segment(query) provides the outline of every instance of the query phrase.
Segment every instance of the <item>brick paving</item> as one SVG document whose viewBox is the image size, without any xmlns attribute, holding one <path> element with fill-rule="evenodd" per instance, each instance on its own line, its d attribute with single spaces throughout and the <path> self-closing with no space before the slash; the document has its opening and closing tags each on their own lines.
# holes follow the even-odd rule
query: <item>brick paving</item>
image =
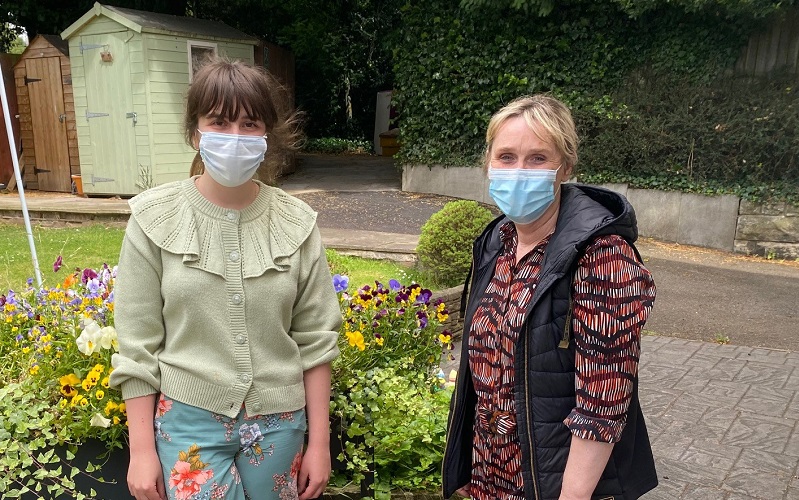
<svg viewBox="0 0 799 500">
<path fill-rule="evenodd" d="M 669 499 L 738 500 L 750 499 L 799 500 L 799 492 L 799 353 L 787 351 L 727 345 L 657 336 L 644 336 L 640 368 L 640 397 L 655 455 L 660 486 L 643 498 L 647 500 Z"/>
</svg>

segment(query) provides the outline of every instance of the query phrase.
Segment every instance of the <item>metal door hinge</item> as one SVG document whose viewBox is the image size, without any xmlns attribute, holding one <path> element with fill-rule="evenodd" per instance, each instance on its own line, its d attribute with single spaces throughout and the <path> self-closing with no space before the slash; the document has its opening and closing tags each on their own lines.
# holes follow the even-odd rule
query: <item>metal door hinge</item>
<svg viewBox="0 0 799 500">
<path fill-rule="evenodd" d="M 126 118 L 132 118 L 133 120 L 133 125 L 134 127 L 137 123 L 137 113 L 135 112 L 130 112 L 126 113 Z"/>
<path fill-rule="evenodd" d="M 85 115 L 87 120 L 92 118 L 108 116 L 110 115 L 108 113 L 104 113 L 90 112 L 87 110 Z"/>
<path fill-rule="evenodd" d="M 27 76 L 25 76 L 24 79 L 24 84 L 27 85 L 30 83 L 37 82 L 41 81 L 43 79 L 37 78 L 30 78 Z"/>
<path fill-rule="evenodd" d="M 108 46 L 108 44 L 86 44 L 80 43 L 79 48 L 81 54 L 83 54 L 85 50 L 90 50 L 99 48 L 103 48 Z"/>
<path fill-rule="evenodd" d="M 93 185 L 97 183 L 106 182 L 113 182 L 116 180 L 113 178 L 108 178 L 96 176 L 92 174 L 91 179 L 91 184 Z"/>
</svg>

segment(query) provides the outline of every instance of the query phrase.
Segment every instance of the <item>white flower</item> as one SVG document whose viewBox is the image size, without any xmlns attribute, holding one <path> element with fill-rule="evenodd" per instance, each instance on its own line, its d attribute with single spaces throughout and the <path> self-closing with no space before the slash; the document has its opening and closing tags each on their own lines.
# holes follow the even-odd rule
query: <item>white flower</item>
<svg viewBox="0 0 799 500">
<path fill-rule="evenodd" d="M 76 340 L 77 345 L 80 352 L 87 356 L 100 351 L 101 347 L 100 342 L 102 335 L 102 331 L 99 325 L 94 320 L 86 320 L 84 324 L 84 328 L 80 335 Z"/>
<path fill-rule="evenodd" d="M 103 349 L 111 349 L 113 348 L 115 352 L 118 352 L 117 332 L 113 326 L 107 326 L 100 329 L 101 335 L 99 340 L 100 344 Z"/>
<path fill-rule="evenodd" d="M 108 428 L 111 424 L 111 420 L 102 416 L 102 414 L 98 412 L 93 415 L 90 421 L 90 425 L 99 427 Z"/>
</svg>

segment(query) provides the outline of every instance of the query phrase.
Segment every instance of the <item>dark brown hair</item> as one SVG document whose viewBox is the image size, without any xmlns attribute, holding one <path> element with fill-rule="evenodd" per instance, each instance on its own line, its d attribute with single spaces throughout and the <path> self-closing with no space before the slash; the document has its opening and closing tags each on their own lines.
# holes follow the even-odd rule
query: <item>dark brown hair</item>
<svg viewBox="0 0 799 500">
<path fill-rule="evenodd" d="M 302 135 L 300 131 L 300 117 L 291 107 L 287 92 L 273 76 L 264 69 L 241 61 L 232 61 L 216 56 L 209 57 L 194 75 L 188 91 L 184 127 L 185 138 L 188 144 L 193 148 L 199 117 L 213 113 L 232 121 L 237 120 L 241 111 L 252 119 L 263 121 L 266 127 L 268 151 L 255 177 L 268 184 L 274 182 L 282 167 L 296 150 Z M 191 166 L 190 175 L 201 174 L 205 169 L 198 152 Z"/>
</svg>

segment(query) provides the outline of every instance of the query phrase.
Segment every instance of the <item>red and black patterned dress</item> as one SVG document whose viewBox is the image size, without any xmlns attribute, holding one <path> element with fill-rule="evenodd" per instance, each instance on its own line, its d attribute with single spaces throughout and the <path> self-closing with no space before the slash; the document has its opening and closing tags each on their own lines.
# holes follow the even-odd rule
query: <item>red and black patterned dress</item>
<svg viewBox="0 0 799 500">
<path fill-rule="evenodd" d="M 573 434 L 581 438 L 612 443 L 619 440 L 624 427 L 640 352 L 640 331 L 654 303 L 655 287 L 650 274 L 638 261 L 632 248 L 622 237 L 612 235 L 598 238 L 588 246 L 578 265 L 574 282 L 572 331 L 576 344 L 576 406 L 564 422 Z M 497 261 L 494 276 L 481 298 L 473 318 L 469 339 L 469 364 L 477 397 L 477 415 L 475 420 L 471 496 L 476 500 L 524 500 L 520 445 L 516 429 L 514 396 L 514 348 L 525 318 L 525 311 L 534 294 L 549 236 L 516 263 L 517 234 L 514 224 L 509 221 L 499 229 L 503 248 Z"/>
</svg>

